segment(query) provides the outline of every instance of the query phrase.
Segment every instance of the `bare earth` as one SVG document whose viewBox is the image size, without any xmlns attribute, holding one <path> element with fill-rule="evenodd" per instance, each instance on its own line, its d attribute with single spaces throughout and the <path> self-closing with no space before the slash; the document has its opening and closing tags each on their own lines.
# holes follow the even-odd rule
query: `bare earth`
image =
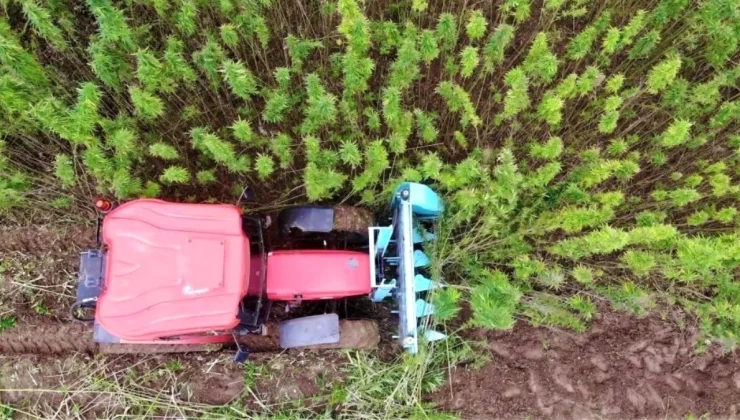
<svg viewBox="0 0 740 420">
<path fill-rule="evenodd" d="M 453 371 L 448 386 L 429 397 L 444 409 L 455 412 L 464 418 L 674 418 L 709 414 L 714 418 L 736 418 L 740 405 L 740 358 L 735 354 L 724 354 L 718 347 L 712 347 L 702 355 L 692 352 L 697 339 L 696 329 L 691 326 L 680 327 L 685 321 L 671 313 L 639 319 L 626 314 L 606 311 L 599 318 L 585 335 L 528 326 L 521 322 L 510 332 L 479 331 L 474 334 L 476 339 L 486 340 L 493 360 L 480 370 L 462 367 Z"/>
</svg>

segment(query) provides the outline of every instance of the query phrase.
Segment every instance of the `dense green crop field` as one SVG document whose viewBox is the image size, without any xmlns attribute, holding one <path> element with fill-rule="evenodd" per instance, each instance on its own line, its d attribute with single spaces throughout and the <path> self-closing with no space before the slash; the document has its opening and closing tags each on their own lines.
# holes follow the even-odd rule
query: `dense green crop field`
<svg viewBox="0 0 740 420">
<path fill-rule="evenodd" d="M 728 0 L 592 1 L 584 0 L 414 1 L 140 0 L 115 1 L 1 0 L 0 17 L 0 215 L 16 221 L 33 208 L 55 215 L 75 214 L 98 194 L 125 200 L 141 196 L 196 201 L 233 201 L 243 186 L 253 185 L 270 199 L 273 206 L 305 201 L 344 202 L 380 207 L 399 180 L 426 182 L 446 196 L 448 207 L 434 255 L 437 275 L 454 285 L 435 295 L 440 324 L 454 319 L 465 300 L 472 307 L 471 326 L 506 329 L 519 319 L 583 330 L 602 300 L 639 315 L 660 304 L 679 304 L 698 316 L 706 334 L 732 346 L 740 336 L 739 236 L 740 116 L 739 88 L 740 3 Z"/>
</svg>

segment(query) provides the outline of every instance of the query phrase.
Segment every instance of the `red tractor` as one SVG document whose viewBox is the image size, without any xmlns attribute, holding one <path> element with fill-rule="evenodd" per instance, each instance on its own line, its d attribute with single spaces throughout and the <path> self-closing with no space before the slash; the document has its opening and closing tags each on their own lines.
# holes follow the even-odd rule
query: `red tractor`
<svg viewBox="0 0 740 420">
<path fill-rule="evenodd" d="M 334 300 L 362 295 L 378 303 L 387 298 L 395 299 L 399 318 L 398 341 L 408 352 L 416 353 L 419 331 L 429 340 L 441 339 L 444 335 L 423 328 L 425 324 L 418 321 L 434 313 L 426 293 L 442 285 L 427 278 L 430 260 L 422 250 L 424 243 L 434 239 L 431 229 L 442 210 L 442 201 L 430 188 L 420 184 L 404 183 L 397 190 L 391 202 L 393 213 L 390 226 L 374 226 L 371 214 L 366 210 L 344 206 L 300 206 L 283 210 L 277 217 L 278 235 L 272 234 L 270 217 L 245 215 L 237 205 L 172 203 L 153 199 L 139 199 L 114 207 L 109 201 L 100 200 L 95 204 L 103 216 L 98 225 L 99 248 L 82 252 L 77 298 L 71 313 L 78 320 L 91 323 L 96 349 L 115 352 L 196 351 L 231 342 L 237 343 L 237 360 L 244 360 L 249 352 L 242 338 L 276 336 L 282 348 L 326 346 L 363 347 L 376 345 L 379 339 L 377 325 L 364 321 L 340 321 L 334 312 L 283 320 L 277 328 L 265 328 L 273 302 L 285 302 L 287 308 L 307 301 Z M 276 237 L 282 246 L 270 247 L 270 241 Z M 19 348 L 30 348 L 19 339 L 14 345 Z"/>
<path fill-rule="evenodd" d="M 367 296 L 371 291 L 369 255 L 366 251 L 371 214 L 361 209 L 350 207 L 300 206 L 282 211 L 277 219 L 283 241 L 300 249 L 272 249 L 269 244 L 270 217 L 244 215 L 238 206 L 223 204 L 183 204 L 142 198 L 115 207 L 104 199 L 95 204 L 104 215 L 99 226 L 101 249 L 85 251 L 82 255 L 77 301 L 72 312 L 81 321 L 86 308 L 94 308 L 93 328 L 95 341 L 111 348 L 124 348 L 118 344 L 164 344 L 176 351 L 198 350 L 205 344 L 232 342 L 247 334 L 266 334 L 265 325 L 272 302 L 279 301 L 295 305 L 305 301 L 332 300 L 356 296 Z M 280 344 L 285 348 L 338 343 L 341 335 L 336 313 L 295 319 L 280 324 Z M 245 356 L 246 348 L 240 345 L 239 359 Z M 377 335 L 377 329 L 365 329 Z M 365 252 L 353 250 L 364 246 Z"/>
</svg>

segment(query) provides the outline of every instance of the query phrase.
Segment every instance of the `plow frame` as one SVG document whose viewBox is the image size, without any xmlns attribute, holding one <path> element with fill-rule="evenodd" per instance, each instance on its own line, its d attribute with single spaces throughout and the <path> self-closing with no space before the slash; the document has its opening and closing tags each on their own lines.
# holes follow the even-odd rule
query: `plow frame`
<svg viewBox="0 0 740 420">
<path fill-rule="evenodd" d="M 433 314 L 434 309 L 428 298 L 418 295 L 442 285 L 424 276 L 424 272 L 430 261 L 420 248 L 423 243 L 435 239 L 435 235 L 422 233 L 417 225 L 426 222 L 434 222 L 440 217 L 443 210 L 442 200 L 432 189 L 425 185 L 406 182 L 397 187 L 391 202 L 392 217 L 390 226 L 374 226 L 369 228 L 370 278 L 372 291 L 370 297 L 375 302 L 380 302 L 391 296 L 398 306 L 397 313 L 399 318 L 398 339 L 400 345 L 410 353 L 417 354 L 420 331 L 430 342 L 444 337 L 444 335 L 433 331 L 419 328 L 420 320 Z"/>
</svg>

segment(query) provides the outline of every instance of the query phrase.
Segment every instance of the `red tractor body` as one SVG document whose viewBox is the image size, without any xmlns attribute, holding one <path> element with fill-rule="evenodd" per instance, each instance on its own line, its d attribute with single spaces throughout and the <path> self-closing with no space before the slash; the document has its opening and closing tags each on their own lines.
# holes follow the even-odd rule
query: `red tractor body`
<svg viewBox="0 0 740 420">
<path fill-rule="evenodd" d="M 336 299 L 349 296 L 368 295 L 370 291 L 370 272 L 369 255 L 361 252 L 340 250 L 287 250 L 269 252 L 267 259 L 267 295 L 270 300 L 279 301 L 312 300 L 319 300 Z"/>
<path fill-rule="evenodd" d="M 158 342 L 175 339 L 182 343 L 200 343 L 231 340 L 231 331 L 243 322 L 240 313 L 244 300 L 250 296 L 289 302 L 324 299 L 331 299 L 370 294 L 370 267 L 368 253 L 330 249 L 272 251 L 254 246 L 247 235 L 241 210 L 237 206 L 220 204 L 186 204 L 144 199 L 122 204 L 105 215 L 102 224 L 102 242 L 107 248 L 103 273 L 104 285 L 97 300 L 95 322 L 109 336 L 121 342 Z"/>
</svg>

